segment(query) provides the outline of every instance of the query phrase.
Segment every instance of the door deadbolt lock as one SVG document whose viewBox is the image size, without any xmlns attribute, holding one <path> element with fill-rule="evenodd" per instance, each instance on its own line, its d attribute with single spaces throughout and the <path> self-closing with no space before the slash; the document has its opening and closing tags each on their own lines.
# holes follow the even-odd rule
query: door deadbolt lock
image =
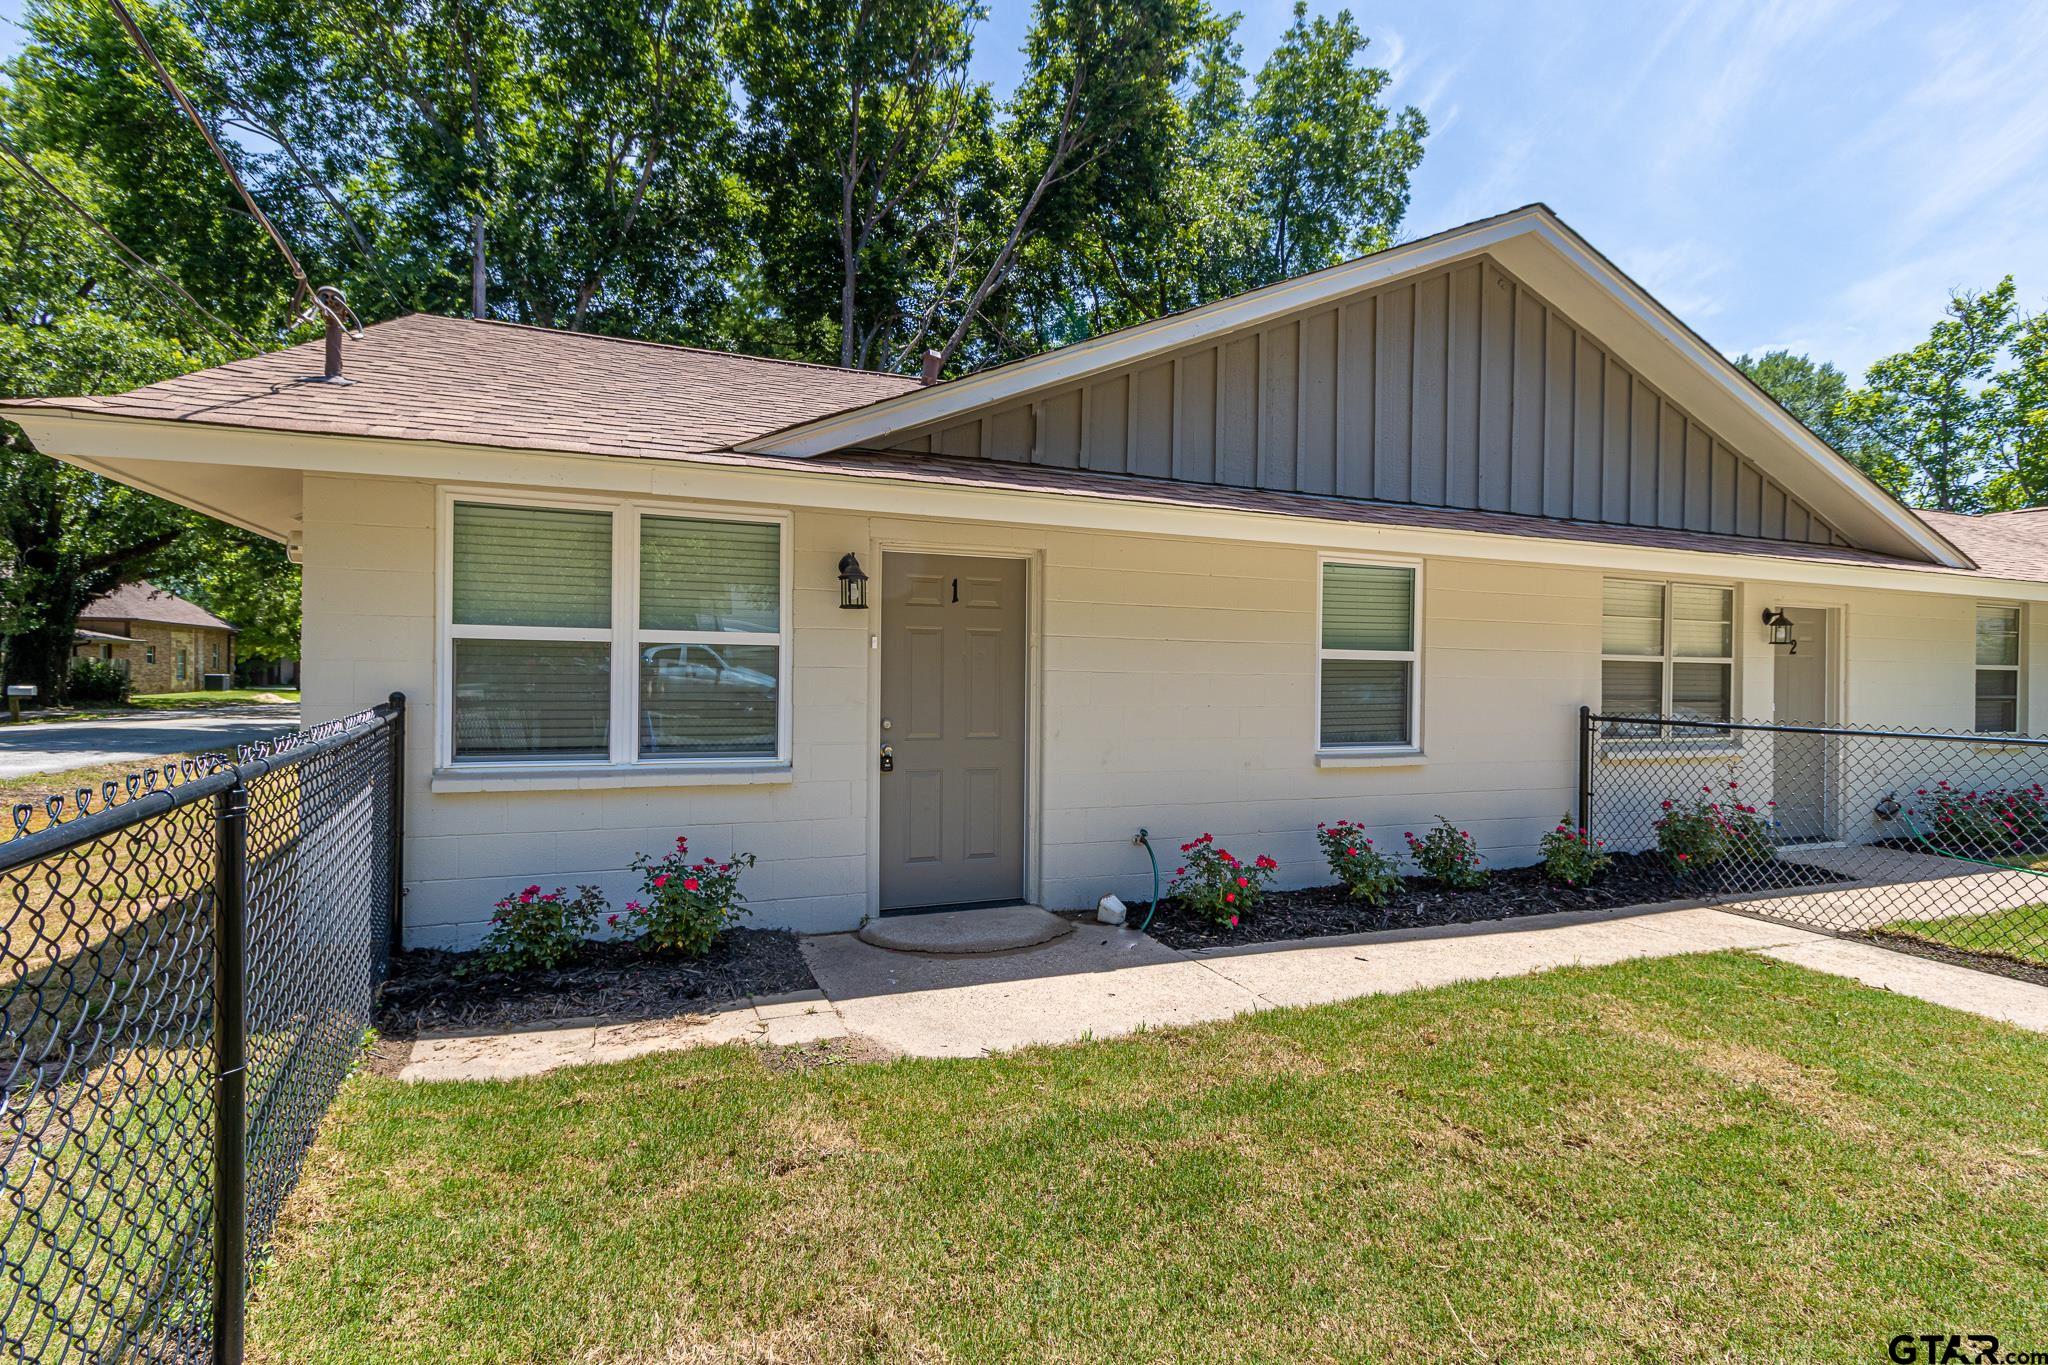
<svg viewBox="0 0 2048 1365">
<path fill-rule="evenodd" d="M 880 753 L 880 771 L 884 773 L 893 772 L 895 764 L 893 749 L 889 746 L 883 746 Z"/>
</svg>

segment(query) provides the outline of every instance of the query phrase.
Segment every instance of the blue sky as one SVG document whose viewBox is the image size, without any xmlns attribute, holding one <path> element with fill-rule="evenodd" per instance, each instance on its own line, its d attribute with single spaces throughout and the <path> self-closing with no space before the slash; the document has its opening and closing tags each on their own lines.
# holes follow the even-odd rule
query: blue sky
<svg viewBox="0 0 2048 1365">
<path fill-rule="evenodd" d="M 2048 303 L 2048 0 L 1961 4 L 1874 0 L 1681 0 L 1677 3 L 1562 4 L 1528 0 L 1441 0 L 1354 9 L 1373 42 L 1370 59 L 1394 72 L 1396 100 L 1421 106 L 1433 124 L 1403 235 L 1418 236 L 1537 199 L 1545 202 L 1716 345 L 1731 353 L 1786 345 L 1859 373 L 1871 360 L 1919 340 L 1954 287 L 1983 288 L 2012 272 L 2030 310 Z M 1016 78 L 1028 0 L 993 0 L 976 57 L 982 73 L 1006 89 Z M 1289 20 L 1291 0 L 1244 4 L 1246 63 L 1255 69 Z M 0 52 L 15 48 L 21 0 L 0 0 Z"/>
</svg>

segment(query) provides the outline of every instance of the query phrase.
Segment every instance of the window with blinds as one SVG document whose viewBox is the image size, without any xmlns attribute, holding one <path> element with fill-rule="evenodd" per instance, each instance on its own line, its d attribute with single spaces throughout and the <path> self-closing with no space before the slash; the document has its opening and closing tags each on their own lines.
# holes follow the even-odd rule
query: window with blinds
<svg viewBox="0 0 2048 1365">
<path fill-rule="evenodd" d="M 1976 611 L 1975 648 L 1975 698 L 1974 727 L 1977 732 L 2011 734 L 2021 730 L 2020 701 L 2021 617 L 2019 606 L 1980 604 Z"/>
<path fill-rule="evenodd" d="M 640 648 L 638 756 L 642 758 L 774 757 L 778 747 L 781 641 L 781 528 L 778 524 L 646 516 L 640 522 L 639 640 Z"/>
<path fill-rule="evenodd" d="M 1331 562 L 1322 565 L 1318 693 L 1319 747 L 1324 750 L 1412 749 L 1417 744 L 1418 718 L 1416 599 L 1417 570 L 1413 567 Z"/>
<path fill-rule="evenodd" d="M 1733 589 L 1714 585 L 1611 579 L 1603 582 L 1601 711 L 1608 716 L 1668 716 L 1713 720 L 1732 719 L 1733 635 Z M 1621 721 L 1609 723 L 1610 733 L 1658 735 L 1665 727 Z"/>
<path fill-rule="evenodd" d="M 457 502 L 453 507 L 450 593 L 452 758 L 458 762 L 604 761 L 610 757 L 613 517 L 607 512 Z"/>
<path fill-rule="evenodd" d="M 782 757 L 787 661 L 783 523 L 664 515 L 623 504 L 611 511 L 457 501 L 450 503 L 448 707 L 452 763 L 708 761 Z"/>
</svg>

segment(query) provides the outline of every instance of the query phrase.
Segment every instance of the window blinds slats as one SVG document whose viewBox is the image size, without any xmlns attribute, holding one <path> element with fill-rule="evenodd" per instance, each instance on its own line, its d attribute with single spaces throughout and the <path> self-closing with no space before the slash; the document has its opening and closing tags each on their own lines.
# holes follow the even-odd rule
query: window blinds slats
<svg viewBox="0 0 2048 1365">
<path fill-rule="evenodd" d="M 1725 720 L 1731 717 L 1731 666 L 1723 663 L 1679 663 L 1672 665 L 1672 708 L 1675 715 L 1686 718 Z"/>
<path fill-rule="evenodd" d="M 462 639 L 455 641 L 453 728 L 456 759 L 549 761 L 605 759 L 609 752 L 609 646 L 602 643 Z"/>
<path fill-rule="evenodd" d="M 2019 609 L 2004 607 L 1979 607 L 1977 612 L 1975 657 L 1978 665 L 2016 665 L 2019 661 Z"/>
<path fill-rule="evenodd" d="M 1663 584 L 1609 579 L 1603 584 L 1603 654 L 1660 656 L 1663 651 Z"/>
<path fill-rule="evenodd" d="M 640 757 L 773 757 L 777 751 L 779 650 L 776 646 L 677 644 L 647 646 L 642 649 L 640 680 L 641 708 L 639 749 Z"/>
<path fill-rule="evenodd" d="M 1732 590 L 1688 584 L 1674 584 L 1671 589 L 1674 657 L 1727 658 L 1732 655 Z"/>
<path fill-rule="evenodd" d="M 500 625 L 609 629 L 611 622 L 611 515 L 604 512 L 457 503 L 454 508 L 452 584 L 453 622 L 459 625 L 481 626 Z"/>
<path fill-rule="evenodd" d="M 1657 662 L 1609 661 L 1602 663 L 1602 709 L 1610 715 L 1654 715 L 1662 712 L 1662 664 Z"/>
<path fill-rule="evenodd" d="M 777 632 L 780 627 L 780 525 L 773 523 L 750 523 L 649 516 L 641 520 L 640 624 L 643 630 Z"/>
<path fill-rule="evenodd" d="M 1339 564 L 1325 564 L 1322 582 L 1322 646 L 1326 649 L 1405 651 L 1413 649 L 1414 570 L 1409 568 Z"/>
<path fill-rule="evenodd" d="M 1322 743 L 1325 747 L 1399 745 L 1411 742 L 1409 731 L 1412 664 L 1406 661 L 1329 659 L 1322 661 L 1320 679 Z"/>
</svg>

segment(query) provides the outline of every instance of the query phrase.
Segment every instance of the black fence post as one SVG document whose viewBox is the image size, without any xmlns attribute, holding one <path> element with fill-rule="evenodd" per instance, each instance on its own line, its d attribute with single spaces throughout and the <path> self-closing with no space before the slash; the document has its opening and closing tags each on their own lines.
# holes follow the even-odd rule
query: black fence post
<svg viewBox="0 0 2048 1365">
<path fill-rule="evenodd" d="M 215 1051 L 213 1213 L 213 1360 L 216 1365 L 240 1365 L 244 1355 L 246 1292 L 247 1169 L 246 1130 L 246 933 L 245 912 L 248 788 L 238 774 L 236 782 L 216 797 L 216 861 L 212 933 L 214 953 L 213 1027 Z"/>
<path fill-rule="evenodd" d="M 385 967 L 388 976 L 389 955 L 402 947 L 404 878 L 403 873 L 405 794 L 406 698 L 403 692 L 392 692 L 388 699 L 391 717 L 390 744 L 391 761 L 390 772 L 391 791 L 389 821 L 390 924 Z"/>
<path fill-rule="evenodd" d="M 1594 734 L 1592 713 L 1589 706 L 1582 705 L 1579 709 L 1579 733 L 1578 758 L 1579 762 L 1578 827 L 1581 831 L 1590 834 L 1592 827 Z"/>
</svg>

